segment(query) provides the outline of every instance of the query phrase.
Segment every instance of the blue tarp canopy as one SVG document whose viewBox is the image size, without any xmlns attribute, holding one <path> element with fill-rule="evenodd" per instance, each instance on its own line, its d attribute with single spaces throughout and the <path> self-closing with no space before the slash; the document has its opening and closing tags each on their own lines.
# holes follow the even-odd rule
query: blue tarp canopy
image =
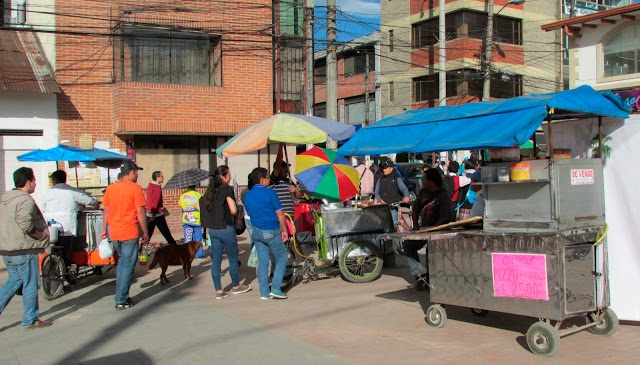
<svg viewBox="0 0 640 365">
<path fill-rule="evenodd" d="M 130 160 L 129 157 L 106 150 L 95 148 L 85 149 L 77 147 L 60 144 L 56 147 L 44 150 L 38 149 L 25 153 L 17 157 L 18 161 L 41 162 L 54 162 L 63 161 L 86 162 L 94 162 L 99 166 L 114 168 L 119 166 L 124 160 Z"/>
<path fill-rule="evenodd" d="M 575 89 L 547 94 L 534 94 L 503 100 L 472 103 L 456 106 L 446 106 L 408 111 L 404 113 L 386 118 L 360 130 L 337 151 L 343 156 L 362 155 L 372 155 L 405 152 L 429 152 L 514 146 L 524 144 L 541 125 L 551 110 L 556 113 L 578 113 L 579 117 L 604 116 L 624 119 L 628 117 L 628 110 L 617 96 L 608 91 L 599 93 L 589 86 L 582 86 Z"/>
</svg>

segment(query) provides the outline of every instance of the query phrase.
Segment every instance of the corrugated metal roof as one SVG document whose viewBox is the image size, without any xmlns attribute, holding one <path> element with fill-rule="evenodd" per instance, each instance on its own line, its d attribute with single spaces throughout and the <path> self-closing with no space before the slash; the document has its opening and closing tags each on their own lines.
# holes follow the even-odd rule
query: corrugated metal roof
<svg viewBox="0 0 640 365">
<path fill-rule="evenodd" d="M 375 32 L 340 44 L 337 48 L 336 53 L 339 54 L 343 52 L 355 49 L 362 46 L 367 45 L 375 44 L 380 42 L 380 37 L 379 31 Z M 325 49 L 314 52 L 314 58 L 315 60 L 327 57 L 327 51 L 328 50 Z"/>
<path fill-rule="evenodd" d="M 42 50 L 35 33 L 31 31 L 4 30 L 0 30 L 0 91 L 9 91 L 39 93 L 53 93 L 62 92 L 56 80 L 52 69 Z"/>
</svg>

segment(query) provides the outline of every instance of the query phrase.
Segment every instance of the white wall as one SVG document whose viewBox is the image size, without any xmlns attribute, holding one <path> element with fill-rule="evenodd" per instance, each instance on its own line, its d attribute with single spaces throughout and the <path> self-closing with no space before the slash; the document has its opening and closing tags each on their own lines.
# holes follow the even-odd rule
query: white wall
<svg viewBox="0 0 640 365">
<path fill-rule="evenodd" d="M 573 88 L 583 85 L 589 85 L 598 90 L 633 88 L 640 86 L 640 78 L 636 77 L 624 77 L 614 81 L 608 81 L 598 80 L 598 76 L 601 72 L 603 60 L 601 42 L 608 40 L 610 36 L 620 29 L 628 25 L 631 21 L 621 21 L 617 21 L 615 25 L 607 24 L 598 24 L 596 29 L 584 28 L 580 31 L 581 38 L 571 38 L 572 46 L 570 65 L 570 87 Z"/>
<path fill-rule="evenodd" d="M 56 94 L 40 94 L 7 92 L 0 92 L 0 129 L 19 130 L 43 130 L 43 148 L 55 147 L 58 143 L 59 137 L 56 98 Z"/>
<path fill-rule="evenodd" d="M 51 31 L 55 30 L 55 15 L 53 14 L 56 10 L 56 0 L 12 0 L 12 9 L 16 9 L 16 4 L 22 4 L 26 2 L 27 6 L 26 23 L 35 30 L 44 30 Z M 55 33 L 46 33 L 40 32 L 37 33 L 44 52 L 46 56 L 55 71 Z"/>
</svg>

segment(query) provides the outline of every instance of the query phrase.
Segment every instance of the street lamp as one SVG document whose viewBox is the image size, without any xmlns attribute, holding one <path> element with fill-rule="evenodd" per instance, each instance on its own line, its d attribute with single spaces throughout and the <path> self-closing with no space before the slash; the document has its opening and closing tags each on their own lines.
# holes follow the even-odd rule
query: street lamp
<svg viewBox="0 0 640 365">
<path fill-rule="evenodd" d="M 493 39 L 493 23 L 495 16 L 501 12 L 507 5 L 517 5 L 522 4 L 527 0 L 510 0 L 497 12 L 493 14 L 494 0 L 490 0 L 488 6 L 488 10 L 487 29 L 485 33 L 485 47 L 484 70 L 484 74 L 483 93 L 482 100 L 485 101 L 489 100 L 490 94 L 490 81 L 491 67 L 490 67 L 492 55 Z"/>
</svg>

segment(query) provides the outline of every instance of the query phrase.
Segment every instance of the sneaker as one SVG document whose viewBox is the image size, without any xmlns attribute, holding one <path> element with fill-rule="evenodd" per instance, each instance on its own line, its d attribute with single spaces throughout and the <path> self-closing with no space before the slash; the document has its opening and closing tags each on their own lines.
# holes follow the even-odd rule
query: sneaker
<svg viewBox="0 0 640 365">
<path fill-rule="evenodd" d="M 224 298 L 229 297 L 229 293 L 225 291 L 224 291 L 220 293 L 216 293 L 216 299 L 219 300 Z"/>
<path fill-rule="evenodd" d="M 287 295 L 280 290 L 274 290 L 270 293 L 270 297 L 272 298 L 283 299 L 287 299 L 288 297 Z"/>
<path fill-rule="evenodd" d="M 233 293 L 231 294 L 240 294 L 245 293 L 251 290 L 251 289 L 250 285 L 240 285 L 236 288 L 233 288 L 231 292 Z"/>
<path fill-rule="evenodd" d="M 129 298 L 125 303 L 121 304 L 116 304 L 115 309 L 121 310 L 133 307 L 135 305 L 133 301 Z"/>
<path fill-rule="evenodd" d="M 266 300 L 264 301 L 271 299 L 268 297 L 262 297 L 259 299 L 264 300 Z"/>
</svg>

